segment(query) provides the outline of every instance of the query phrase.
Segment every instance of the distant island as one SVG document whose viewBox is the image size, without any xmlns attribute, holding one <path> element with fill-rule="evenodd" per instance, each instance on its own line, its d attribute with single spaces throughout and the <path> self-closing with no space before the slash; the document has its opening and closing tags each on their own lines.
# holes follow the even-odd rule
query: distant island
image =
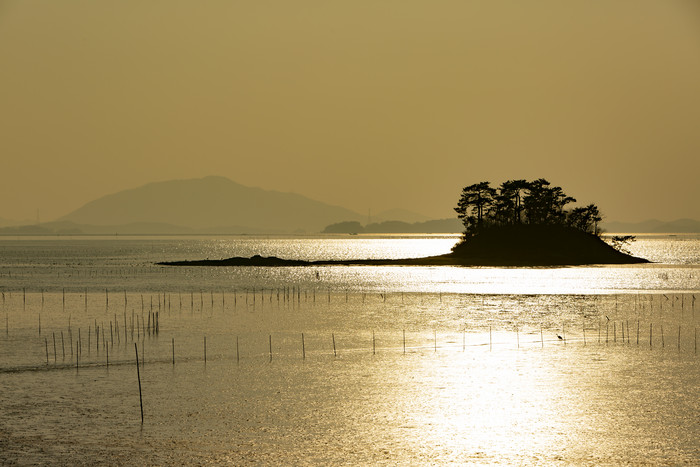
<svg viewBox="0 0 700 467">
<path fill-rule="evenodd" d="M 392 234 L 449 233 L 460 233 L 462 229 L 459 220 L 454 218 L 449 218 L 410 223 L 402 221 L 393 220 L 370 223 L 363 226 L 359 221 L 348 221 L 331 224 L 327 226 L 321 233 L 326 234 Z"/>
<path fill-rule="evenodd" d="M 600 264 L 624 264 L 645 263 L 649 260 L 632 256 L 625 249 L 634 236 L 613 237 L 611 246 L 600 238 L 601 232 L 598 226 L 603 217 L 595 204 L 566 210 L 565 206 L 576 201 L 557 186 L 552 186 L 545 178 L 532 181 L 514 180 L 505 181 L 499 188 L 492 188 L 489 182 L 482 182 L 464 187 L 455 210 L 464 227 L 462 238 L 449 254 L 422 258 L 335 260 L 306 261 L 257 256 L 249 258 L 238 257 L 218 260 L 205 260 L 162 262 L 157 264 L 177 266 L 303 266 L 326 265 L 408 265 L 511 266 L 554 266 Z"/>
</svg>

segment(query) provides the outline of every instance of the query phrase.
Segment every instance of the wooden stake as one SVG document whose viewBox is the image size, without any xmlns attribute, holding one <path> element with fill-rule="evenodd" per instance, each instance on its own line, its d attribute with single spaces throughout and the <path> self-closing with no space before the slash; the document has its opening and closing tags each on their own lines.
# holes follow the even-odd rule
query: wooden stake
<svg viewBox="0 0 700 467">
<path fill-rule="evenodd" d="M 135 344 L 134 342 L 136 357 L 137 374 L 139 389 L 139 398 L 140 402 L 141 418 L 141 422 L 143 425 L 144 419 L 143 411 L 142 392 L 139 365 L 138 350 L 136 342 Z"/>
</svg>

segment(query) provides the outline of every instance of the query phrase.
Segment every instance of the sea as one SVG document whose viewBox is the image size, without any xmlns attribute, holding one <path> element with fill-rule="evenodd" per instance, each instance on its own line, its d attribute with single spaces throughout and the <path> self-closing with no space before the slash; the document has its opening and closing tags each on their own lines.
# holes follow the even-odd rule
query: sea
<svg viewBox="0 0 700 467">
<path fill-rule="evenodd" d="M 420 257 L 448 253 L 459 235 L 316 236 L 118 236 L 0 237 L 0 464 L 5 465 L 450 465 L 659 465 L 700 464 L 700 361 L 697 329 L 700 318 L 700 235 L 639 235 L 628 247 L 633 255 L 650 259 L 651 264 L 516 268 L 436 266 L 180 267 L 157 265 L 164 261 L 258 255 L 310 260 Z"/>
</svg>

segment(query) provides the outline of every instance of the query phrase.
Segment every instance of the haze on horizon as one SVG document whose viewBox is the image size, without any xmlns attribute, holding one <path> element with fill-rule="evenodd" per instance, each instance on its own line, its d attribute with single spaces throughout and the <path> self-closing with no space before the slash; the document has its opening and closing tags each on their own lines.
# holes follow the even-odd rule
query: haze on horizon
<svg viewBox="0 0 700 467">
<path fill-rule="evenodd" d="M 231 2 L 222 0 L 149 2 L 125 0 L 119 2 L 0 0 L 0 145 L 2 171 L 0 218 L 33 219 L 38 208 L 44 221 L 55 219 L 98 197 L 155 181 L 220 175 L 249 186 L 296 193 L 363 213 L 401 207 L 435 218 L 451 217 L 462 186 L 484 180 L 497 184 L 507 179 L 544 177 L 584 203 L 596 203 L 609 220 L 700 218 L 700 5 L 696 0 L 580 1 L 358 1 L 348 2 L 278 1 Z"/>
</svg>

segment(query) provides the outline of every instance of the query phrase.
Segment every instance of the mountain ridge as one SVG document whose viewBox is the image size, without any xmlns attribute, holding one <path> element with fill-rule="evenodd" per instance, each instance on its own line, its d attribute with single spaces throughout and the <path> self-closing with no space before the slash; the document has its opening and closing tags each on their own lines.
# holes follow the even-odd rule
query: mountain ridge
<svg viewBox="0 0 700 467">
<path fill-rule="evenodd" d="M 159 223 L 191 228 L 199 230 L 230 225 L 241 226 L 254 230 L 289 232 L 306 231 L 317 232 L 330 223 L 346 219 L 358 220 L 363 217 L 348 209 L 313 200 L 302 195 L 246 186 L 220 176 L 210 176 L 202 178 L 155 182 L 103 196 L 87 203 L 56 221 L 62 222 L 66 221 L 78 224 L 99 226 L 141 223 Z"/>
</svg>

